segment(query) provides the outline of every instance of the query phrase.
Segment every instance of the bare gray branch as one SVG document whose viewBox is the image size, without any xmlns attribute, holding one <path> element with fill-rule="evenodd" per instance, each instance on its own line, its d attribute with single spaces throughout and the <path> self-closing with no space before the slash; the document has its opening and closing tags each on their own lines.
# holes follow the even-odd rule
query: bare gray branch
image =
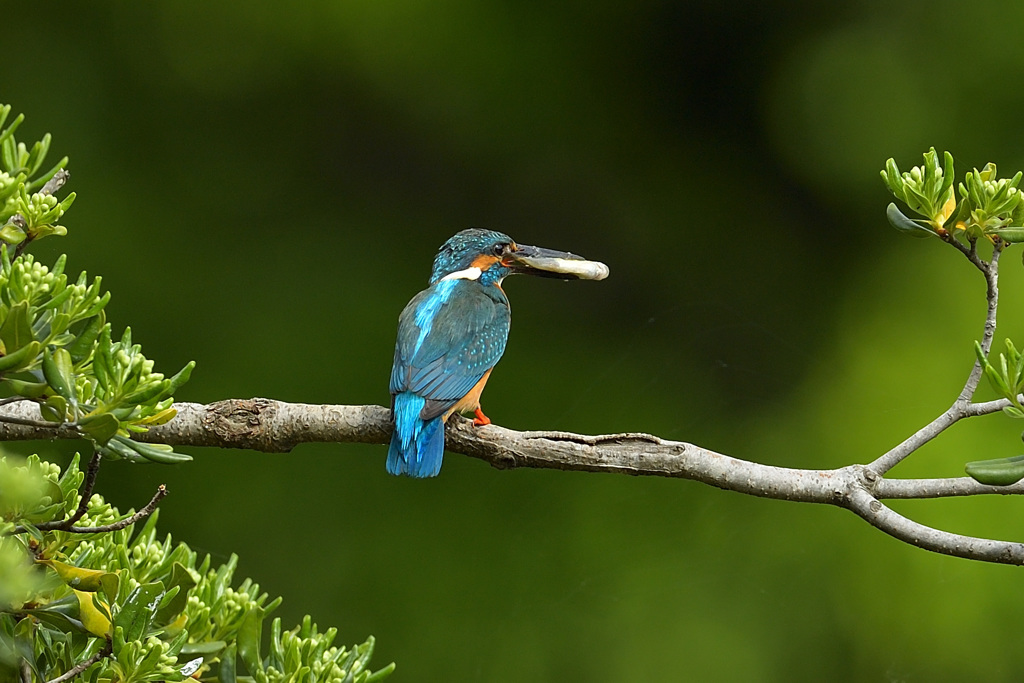
<svg viewBox="0 0 1024 683">
<path fill-rule="evenodd" d="M 784 468 L 740 459 L 691 444 L 640 433 L 585 435 L 556 431 L 520 432 L 493 425 L 475 427 L 470 420 L 454 417 L 447 427 L 446 449 L 484 460 L 499 469 L 523 467 L 670 477 L 694 480 L 727 490 L 766 498 L 833 505 L 851 510 L 873 525 L 898 539 L 935 552 L 983 561 L 1024 564 L 1024 544 L 966 537 L 926 527 L 901 516 L 880 503 L 878 499 L 910 499 L 993 494 L 1024 494 L 1024 483 L 1006 487 L 985 486 L 969 478 L 929 479 L 886 479 L 873 466 L 855 465 L 829 470 Z M 177 403 L 178 417 L 135 438 L 177 446 L 207 446 L 250 449 L 266 452 L 287 452 L 299 444 L 314 442 L 348 442 L 387 444 L 392 433 L 388 409 L 378 406 L 292 404 L 269 399 L 255 398 L 222 401 L 208 405 Z M 949 411 L 899 446 L 909 453 L 960 418 L 1000 411 L 1006 400 L 974 404 L 953 414 Z M 0 440 L 47 439 L 64 436 L 63 432 L 0 420 Z M 30 423 L 40 417 L 34 403 L 23 402 L 0 406 L 0 419 L 14 417 Z"/>
</svg>

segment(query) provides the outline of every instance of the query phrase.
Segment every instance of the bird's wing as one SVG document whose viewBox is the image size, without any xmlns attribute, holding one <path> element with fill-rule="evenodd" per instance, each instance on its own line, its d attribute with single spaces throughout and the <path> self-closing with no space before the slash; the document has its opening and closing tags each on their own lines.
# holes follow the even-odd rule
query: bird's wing
<svg viewBox="0 0 1024 683">
<path fill-rule="evenodd" d="M 392 395 L 408 390 L 427 400 L 420 419 L 429 419 L 446 411 L 469 392 L 498 361 L 505 350 L 510 318 L 507 303 L 503 295 L 492 296 L 476 282 L 457 280 L 437 284 L 414 297 L 401 314 L 390 388 Z"/>
</svg>

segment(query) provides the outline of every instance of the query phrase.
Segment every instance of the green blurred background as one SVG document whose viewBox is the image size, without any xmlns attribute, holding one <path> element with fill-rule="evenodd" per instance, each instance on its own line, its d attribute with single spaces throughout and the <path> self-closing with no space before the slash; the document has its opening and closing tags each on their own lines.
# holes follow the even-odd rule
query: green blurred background
<svg viewBox="0 0 1024 683">
<path fill-rule="evenodd" d="M 600 432 L 645 431 L 770 464 L 824 468 L 871 460 L 946 408 L 963 385 L 984 314 L 982 279 L 958 254 L 935 241 L 912 241 L 886 226 L 880 168 L 891 155 L 906 169 L 931 145 L 954 152 L 960 171 L 992 160 L 1009 176 L 1024 163 L 1018 115 L 1024 102 L 1024 4 L 1013 2 L 657 2 L 517 2 L 323 0 L 292 2 L 93 2 L 3 4 L 5 59 L 0 98 L 28 116 L 20 137 L 54 132 L 56 155 L 69 154 L 78 200 L 65 222 L 71 233 L 35 249 L 44 260 L 69 251 L 71 270 L 101 274 L 115 298 L 107 311 L 117 330 L 126 323 L 165 372 L 195 358 L 198 368 L 178 399 L 202 402 L 255 395 L 293 401 L 385 405 L 397 314 L 426 280 L 436 246 L 464 226 L 491 226 L 529 244 L 565 249 L 608 263 L 613 276 L 598 284 L 522 278 L 506 283 L 515 317 L 509 348 L 484 397 L 488 415 L 507 428 Z M 384 474 L 384 446 L 322 445 L 279 455 L 194 449 L 195 463 L 180 467 L 109 465 L 99 488 L 121 508 L 141 505 L 162 481 L 173 493 L 162 505 L 161 528 L 220 560 L 237 551 L 243 572 L 286 601 L 278 613 L 291 625 L 307 612 L 349 644 L 375 634 L 378 666 L 397 660 L 396 681 L 1020 681 L 1024 665 L 1020 571 L 929 554 L 892 540 L 842 510 L 753 499 L 689 482 L 550 471 L 502 471 L 450 454 L 438 480 L 409 481 Z M 960 425 L 895 471 L 907 476 L 958 476 L 965 461 L 1020 453 L 1019 424 L 995 415 Z M 1023 539 L 1018 500 L 988 499 L 900 504 L 913 518 L 959 532 Z M 1002 336 L 1023 337 L 1020 257 L 1004 258 Z"/>
</svg>

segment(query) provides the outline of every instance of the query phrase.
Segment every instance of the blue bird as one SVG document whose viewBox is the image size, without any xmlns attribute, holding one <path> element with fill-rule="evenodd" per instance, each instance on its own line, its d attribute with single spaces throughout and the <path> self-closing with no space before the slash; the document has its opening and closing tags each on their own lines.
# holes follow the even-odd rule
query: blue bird
<svg viewBox="0 0 1024 683">
<path fill-rule="evenodd" d="M 501 286 L 505 277 L 520 272 L 564 279 L 605 279 L 609 271 L 603 263 L 587 261 L 573 254 L 517 244 L 507 234 L 473 227 L 458 233 L 444 243 L 435 258 L 428 288 L 413 297 L 401 313 L 390 384 L 392 418 L 394 429 L 387 460 L 388 473 L 422 478 L 436 476 L 440 471 L 444 449 L 444 424 L 453 413 L 474 413 L 477 426 L 491 423 L 480 409 L 480 396 L 492 370 L 504 352 L 510 325 L 509 303 Z"/>
</svg>

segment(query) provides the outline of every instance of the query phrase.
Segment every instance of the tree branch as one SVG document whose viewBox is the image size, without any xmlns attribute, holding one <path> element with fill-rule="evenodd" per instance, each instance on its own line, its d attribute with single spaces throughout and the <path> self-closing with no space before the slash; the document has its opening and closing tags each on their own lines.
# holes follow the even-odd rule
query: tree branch
<svg viewBox="0 0 1024 683">
<path fill-rule="evenodd" d="M 986 280 L 986 288 L 987 310 L 982 339 L 980 343 L 983 352 L 986 356 L 989 354 L 995 333 L 998 307 L 998 265 L 1000 256 L 1002 252 L 1002 241 L 997 241 L 993 249 L 993 254 L 990 262 L 981 261 L 979 267 Z M 972 399 L 983 372 L 981 362 L 976 359 L 969 377 L 957 400 L 962 405 L 967 404 Z M 975 252 L 973 262 L 979 260 Z"/>
<path fill-rule="evenodd" d="M 963 406 L 958 400 L 946 411 L 902 442 L 872 462 L 869 467 L 882 476 L 909 455 L 942 432 L 960 419 L 967 416 Z"/>
<path fill-rule="evenodd" d="M 1024 565 L 1024 544 L 970 537 L 939 530 L 920 524 L 900 515 L 880 502 L 864 489 L 852 489 L 848 507 L 872 525 L 897 539 L 933 552 L 970 559 L 1003 564 Z"/>
<path fill-rule="evenodd" d="M 986 414 L 980 411 L 998 403 L 998 410 L 1007 405 L 1008 401 L 981 403 L 971 403 L 983 373 L 983 368 L 980 360 L 975 360 L 964 387 L 950 408 L 910 437 L 872 462 L 869 467 L 882 476 L 920 447 L 962 418 Z M 978 257 L 975 240 L 970 241 L 970 247 L 965 246 L 947 232 L 943 239 L 961 251 L 982 273 L 986 281 L 987 310 L 980 345 L 985 356 L 989 354 L 997 325 L 998 301 L 998 266 L 1003 247 L 1001 239 L 995 242 L 991 260 L 987 262 Z"/>
<path fill-rule="evenodd" d="M 833 505 L 851 510 L 877 528 L 901 540 L 932 551 L 977 560 L 1024 565 L 1024 544 L 973 538 L 932 529 L 902 517 L 880 503 L 878 499 L 919 499 L 990 494 L 1024 495 L 1024 483 L 1005 487 L 986 486 L 968 478 L 930 479 L 886 479 L 870 464 L 823 470 L 778 467 L 740 459 L 691 444 L 640 433 L 585 435 L 556 431 L 519 432 L 494 425 L 475 427 L 472 421 L 455 416 L 446 427 L 446 450 L 481 459 L 500 469 L 523 467 L 670 477 L 697 481 L 723 489 L 766 498 Z M 323 442 L 387 444 L 392 430 L 388 409 L 378 406 L 308 405 L 255 398 L 222 401 L 208 405 L 176 403 L 178 414 L 173 420 L 134 437 L 142 441 L 182 446 L 208 446 L 251 449 L 266 452 L 287 452 L 300 443 Z M 912 451 L 960 418 L 999 412 L 1008 400 L 970 404 L 956 414 L 949 411 L 900 446 Z M 53 430 L 0 421 L 0 440 L 53 438 Z M 0 407 L 0 413 L 14 413 L 31 420 L 36 404 L 18 403 Z M 159 495 L 137 515 L 154 507 Z"/>
</svg>

